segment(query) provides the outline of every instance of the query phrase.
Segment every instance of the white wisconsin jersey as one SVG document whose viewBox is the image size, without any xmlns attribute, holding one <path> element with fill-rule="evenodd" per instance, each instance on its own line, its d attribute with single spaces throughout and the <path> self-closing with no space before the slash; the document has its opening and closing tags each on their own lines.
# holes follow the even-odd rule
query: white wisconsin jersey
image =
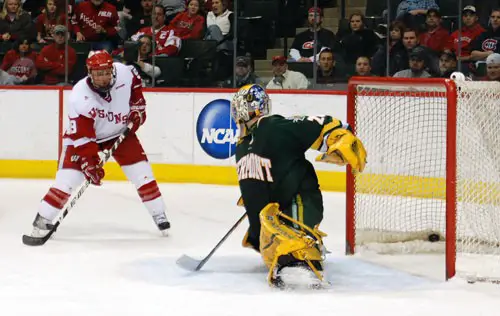
<svg viewBox="0 0 500 316">
<path fill-rule="evenodd" d="M 114 63 L 116 74 L 116 82 L 105 97 L 92 89 L 89 84 L 89 77 L 85 77 L 74 86 L 69 98 L 69 105 L 68 114 L 70 123 L 65 135 L 70 135 L 72 132 L 72 126 L 77 118 L 81 116 L 94 119 L 94 126 L 96 138 L 92 139 L 85 137 L 73 140 L 66 136 L 64 140 L 64 145 L 70 145 L 79 146 L 92 141 L 99 143 L 112 139 L 118 136 L 125 130 L 130 109 L 130 102 L 132 87 L 134 76 L 139 76 L 136 72 L 127 66 L 120 63 Z"/>
</svg>

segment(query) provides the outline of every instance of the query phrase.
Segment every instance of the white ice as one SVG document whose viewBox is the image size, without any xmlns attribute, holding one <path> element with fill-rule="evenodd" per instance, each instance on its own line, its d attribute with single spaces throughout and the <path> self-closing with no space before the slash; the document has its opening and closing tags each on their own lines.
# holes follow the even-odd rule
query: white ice
<svg viewBox="0 0 500 316">
<path fill-rule="evenodd" d="M 468 284 L 460 280 L 446 282 L 410 274 L 365 261 L 361 257 L 344 257 L 344 193 L 324 193 L 325 218 L 321 228 L 330 235 L 324 240 L 331 253 L 327 258 L 327 277 L 332 283 L 331 289 L 316 291 L 285 292 L 268 288 L 266 280 L 266 272 L 259 255 L 240 246 L 246 226 L 246 222 L 234 233 L 199 273 L 185 272 L 174 263 L 182 253 L 197 257 L 204 256 L 241 215 L 243 210 L 235 205 L 239 195 L 238 187 L 185 184 L 164 184 L 160 186 L 167 204 L 172 227 L 169 238 L 161 237 L 131 183 L 106 181 L 102 187 L 89 189 L 79 201 L 51 240 L 41 247 L 27 247 L 20 242 L 22 234 L 29 232 L 39 202 L 52 182 L 41 180 L 0 180 L 0 315 L 51 315 L 107 315 L 164 315 L 229 316 L 262 315 L 285 316 L 302 315 L 499 315 L 500 287 L 488 284 Z M 430 262 L 428 270 L 440 269 Z"/>
</svg>

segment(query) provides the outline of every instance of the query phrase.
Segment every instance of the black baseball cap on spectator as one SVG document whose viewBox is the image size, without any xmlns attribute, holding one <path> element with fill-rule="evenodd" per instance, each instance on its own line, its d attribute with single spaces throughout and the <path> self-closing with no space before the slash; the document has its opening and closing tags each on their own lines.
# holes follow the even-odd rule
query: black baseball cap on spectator
<svg viewBox="0 0 500 316">
<path fill-rule="evenodd" d="M 442 55 L 439 57 L 446 56 L 448 58 L 455 60 L 457 60 L 456 54 L 454 52 L 450 51 L 446 51 L 440 54 Z"/>
<path fill-rule="evenodd" d="M 435 8 L 430 8 L 432 9 L 428 9 L 426 15 L 427 16 L 428 16 L 432 13 L 434 13 L 437 17 L 441 18 L 442 16 L 439 10 Z"/>
<path fill-rule="evenodd" d="M 474 8 L 476 7 L 472 5 L 468 5 L 463 8 L 462 13 L 470 12 L 471 13 L 476 14 L 477 12 L 476 8 Z"/>
<path fill-rule="evenodd" d="M 240 56 L 236 58 L 236 66 L 247 67 L 250 65 L 250 59 L 248 57 L 244 56 Z"/>
<path fill-rule="evenodd" d="M 425 50 L 421 47 L 416 47 L 410 52 L 409 57 L 410 60 L 413 59 L 425 61 L 426 59 L 426 54 Z"/>
</svg>

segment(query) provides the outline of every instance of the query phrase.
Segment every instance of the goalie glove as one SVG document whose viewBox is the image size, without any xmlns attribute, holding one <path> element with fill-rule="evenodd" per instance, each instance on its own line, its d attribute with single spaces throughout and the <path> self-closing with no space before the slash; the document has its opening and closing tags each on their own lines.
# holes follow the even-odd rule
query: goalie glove
<svg viewBox="0 0 500 316">
<path fill-rule="evenodd" d="M 316 161 L 330 163 L 332 163 L 343 166 L 347 164 L 351 165 L 351 166 L 355 172 L 362 172 L 365 167 L 367 154 L 363 144 L 362 144 L 361 140 L 354 135 L 347 129 L 340 128 L 332 131 L 326 139 L 326 144 L 328 148 L 326 153 L 317 156 Z"/>
</svg>

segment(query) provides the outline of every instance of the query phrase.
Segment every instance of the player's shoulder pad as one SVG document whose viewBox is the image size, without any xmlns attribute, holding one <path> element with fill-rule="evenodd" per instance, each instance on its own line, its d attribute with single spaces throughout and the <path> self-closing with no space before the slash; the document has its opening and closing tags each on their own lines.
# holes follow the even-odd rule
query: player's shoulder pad
<svg viewBox="0 0 500 316">
<path fill-rule="evenodd" d="M 132 66 L 126 65 L 122 63 L 116 62 L 113 63 L 113 64 L 116 70 L 117 79 L 119 79 L 125 75 L 128 76 L 132 76 L 131 68 L 136 69 Z"/>
<path fill-rule="evenodd" d="M 286 119 L 283 116 L 276 114 L 272 115 L 270 115 L 262 116 L 257 122 L 257 126 L 260 127 L 266 127 L 271 126 L 278 122 L 283 121 L 281 120 Z"/>
<path fill-rule="evenodd" d="M 87 78 L 84 78 L 77 83 L 73 88 L 68 99 L 69 103 L 69 112 L 70 116 L 75 116 L 82 115 L 88 117 L 92 117 L 92 111 L 97 101 L 96 98 L 96 92 L 92 91 L 87 82 Z"/>
<path fill-rule="evenodd" d="M 134 85 L 132 88 L 136 88 L 135 85 L 140 85 L 141 87 L 142 85 L 142 80 L 137 70 L 134 66 L 122 64 L 123 63 L 114 63 L 116 71 L 117 78 L 116 79 L 117 81 L 115 85 L 123 84 L 124 83 L 127 85 Z"/>
</svg>

